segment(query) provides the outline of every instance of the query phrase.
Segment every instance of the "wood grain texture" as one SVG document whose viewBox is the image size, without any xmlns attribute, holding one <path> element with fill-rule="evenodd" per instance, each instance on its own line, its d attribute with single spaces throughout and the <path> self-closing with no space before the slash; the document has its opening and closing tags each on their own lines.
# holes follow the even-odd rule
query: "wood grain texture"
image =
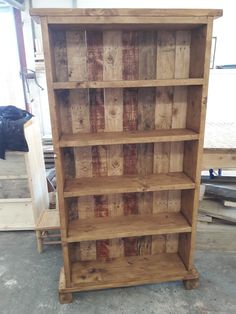
<svg viewBox="0 0 236 314">
<path fill-rule="evenodd" d="M 80 88 L 83 89 L 92 88 L 90 89 L 99 88 L 124 88 L 145 87 L 154 87 L 161 86 L 159 87 L 172 86 L 192 86 L 203 85 L 204 81 L 202 78 L 194 78 L 180 79 L 176 78 L 166 79 L 151 79 L 129 80 L 114 80 L 111 78 L 110 80 L 96 81 L 87 81 L 81 80 L 83 81 L 54 82 L 52 87 L 56 90 L 65 89 L 76 89 Z M 146 67 L 145 70 L 146 72 Z"/>
<path fill-rule="evenodd" d="M 105 146 L 95 146 L 97 147 L 92 147 L 92 160 L 93 176 L 96 177 L 101 178 L 99 177 L 107 176 L 108 172 L 107 161 L 107 147 Z M 104 217 L 108 216 L 108 199 L 107 195 L 100 195 L 98 196 L 94 196 L 95 204 L 95 216 L 98 217 Z M 108 249 L 109 241 L 107 240 L 100 240 L 102 241 L 97 241 L 97 257 L 98 259 L 104 257 L 109 257 L 109 247 Z"/>
<path fill-rule="evenodd" d="M 66 197 L 73 197 L 89 195 L 99 195 L 117 193 L 147 192 L 152 191 L 180 190 L 185 189 L 193 189 L 195 186 L 194 182 L 182 172 L 172 172 L 165 174 L 155 174 L 143 176 L 141 175 L 128 175 L 128 174 L 121 176 L 110 176 L 87 178 L 68 179 L 65 184 L 64 195 Z"/>
<path fill-rule="evenodd" d="M 203 25 L 207 23 L 207 16 L 196 16 L 198 17 L 187 16 L 183 17 L 179 16 L 165 16 L 167 17 L 162 16 L 158 17 L 154 16 L 133 16 L 129 17 L 115 16 L 93 16 L 89 17 L 83 16 L 79 17 L 69 16 L 62 17 L 58 16 L 50 16 L 47 21 L 57 29 L 62 24 L 66 25 L 66 27 L 74 26 L 77 24 L 84 26 L 85 24 L 88 29 L 94 29 L 94 24 L 98 28 L 104 30 L 110 30 L 112 25 L 112 29 L 123 29 L 127 30 L 127 24 L 130 24 L 129 29 L 140 30 L 140 26 L 141 28 L 152 30 L 154 25 L 161 29 L 168 30 L 175 28 L 176 29 L 192 29 L 195 27 Z"/>
<path fill-rule="evenodd" d="M 122 79 L 122 31 L 105 31 L 103 34 L 103 49 L 104 57 L 103 76 L 104 80 L 117 80 Z M 122 89 L 108 89 L 110 88 L 104 90 L 105 132 L 112 132 L 123 131 L 123 93 Z M 108 176 L 123 175 L 123 149 L 122 145 L 112 145 L 107 147 Z M 123 199 L 121 194 L 108 195 L 108 216 L 119 216 L 123 215 Z M 109 258 L 124 256 L 124 249 L 123 240 L 119 237 L 115 239 L 111 239 L 108 241 L 109 249 Z"/>
<path fill-rule="evenodd" d="M 187 272 L 181 260 L 178 255 L 174 253 L 170 254 L 160 254 L 152 256 L 136 256 L 113 259 L 106 263 L 104 260 L 95 262 L 96 261 L 85 263 L 74 263 L 72 271 L 72 280 L 77 290 L 90 290 L 120 286 L 129 286 L 143 283 L 164 281 L 181 279 L 185 278 Z"/>
<path fill-rule="evenodd" d="M 157 36 L 157 49 L 156 74 L 158 79 L 165 79 L 174 78 L 175 62 L 175 32 L 158 31 Z M 173 91 L 173 87 L 156 88 L 155 126 L 156 129 L 170 129 L 172 124 Z M 170 143 L 154 143 L 154 161 L 153 169 L 154 173 L 165 173 L 169 172 L 170 154 Z M 167 190 L 162 192 L 153 192 L 153 213 L 164 211 L 162 212 L 168 211 L 168 202 L 169 194 Z M 157 236 L 152 236 L 152 254 L 161 253 L 167 241 L 163 237 Z"/>
<path fill-rule="evenodd" d="M 87 56 L 87 47 L 85 31 L 66 31 L 67 46 L 68 68 L 68 77 L 69 81 L 80 80 L 86 80 L 88 77 L 88 72 L 86 60 Z M 70 109 L 72 132 L 79 135 L 90 131 L 90 108 L 88 91 L 86 90 L 76 89 L 78 90 L 70 90 L 67 107 Z M 74 152 L 75 178 L 85 177 L 92 177 L 92 152 L 91 147 L 75 147 Z M 76 206 L 77 204 L 78 218 L 81 219 L 89 218 L 94 216 L 94 200 L 92 196 L 86 196 L 77 199 Z M 90 241 L 91 242 L 84 242 L 77 246 L 79 256 L 81 260 L 91 260 L 96 259 L 96 248 L 95 243 Z M 73 160 L 71 157 L 70 165 L 73 165 Z M 68 119 L 64 120 L 68 123 Z"/>
<path fill-rule="evenodd" d="M 76 161 L 75 160 L 76 173 L 76 177 L 80 178 L 81 177 L 92 177 L 92 153 L 90 147 L 79 148 L 75 149 Z M 94 212 L 95 204 L 93 196 L 87 195 L 89 196 L 80 197 L 77 202 L 79 219 L 90 218 L 94 216 Z M 96 259 L 96 242 L 82 242 L 79 247 L 80 252 L 79 252 L 81 260 L 92 260 Z"/>
<path fill-rule="evenodd" d="M 139 78 L 139 33 L 136 31 L 122 31 L 122 76 L 124 80 L 135 80 Z M 133 131 L 138 129 L 138 89 L 134 88 L 130 89 L 123 89 L 123 131 Z M 123 156 L 124 162 L 123 175 L 138 174 L 137 161 L 138 153 L 136 144 L 131 145 L 127 144 L 128 145 L 123 145 Z M 138 214 L 138 201 L 136 192 L 129 194 L 123 194 L 124 208 L 124 215 L 134 214 Z M 125 256 L 129 256 L 138 255 L 138 244 L 136 238 L 124 238 L 124 252 Z"/>
<path fill-rule="evenodd" d="M 67 54 L 67 50 L 66 35 L 65 31 L 58 31 L 53 33 L 53 40 L 54 54 L 54 58 L 56 73 L 56 80 L 60 82 L 61 81 L 63 82 L 68 80 L 68 73 Z"/>
<path fill-rule="evenodd" d="M 157 50 L 156 41 L 156 32 L 154 31 L 139 31 L 138 35 L 139 47 L 139 79 L 142 80 L 151 80 L 156 78 L 156 48 Z"/>
<path fill-rule="evenodd" d="M 67 31 L 66 33 L 67 53 L 68 75 L 68 80 L 71 81 L 82 81 L 87 79 L 87 59 L 86 55 L 87 53 L 86 40 L 86 36 L 85 31 Z"/>
<path fill-rule="evenodd" d="M 95 80 L 102 81 L 103 79 L 103 33 L 100 31 L 88 31 L 86 32 L 87 36 L 87 56 L 88 76 L 88 80 L 91 81 L 97 81 Z"/>
<path fill-rule="evenodd" d="M 72 125 L 71 112 L 69 102 L 70 99 L 69 98 L 70 92 L 68 91 L 60 91 L 56 93 L 57 105 L 57 106 L 59 113 L 60 127 L 62 134 L 71 134 L 72 132 Z"/>
<path fill-rule="evenodd" d="M 88 73 L 88 80 L 90 81 L 103 80 L 103 76 L 104 64 L 107 64 L 104 61 L 103 32 L 99 31 L 87 31 L 87 51 Z M 93 90 L 89 90 L 90 108 L 90 118 L 91 132 L 94 133 L 104 132 L 105 128 L 105 120 L 104 97 L 104 89 L 95 89 Z M 108 174 L 108 161 L 107 156 L 108 148 L 105 146 L 97 146 L 92 148 L 92 173 L 94 177 L 107 176 Z M 95 202 L 95 216 L 99 217 L 108 216 L 108 199 L 107 195 L 94 196 Z M 96 245 L 97 247 L 97 258 L 109 257 L 109 240 L 103 240 L 101 241 L 97 241 Z"/>
<path fill-rule="evenodd" d="M 202 170 L 208 170 L 211 168 L 218 168 L 216 169 L 222 168 L 227 169 L 227 168 L 231 169 L 236 168 L 236 149 L 232 148 L 205 148 L 204 151 L 202 167 Z"/>
<path fill-rule="evenodd" d="M 137 152 L 137 147 L 138 146 L 130 144 L 132 145 L 123 145 L 123 155 L 124 165 L 123 172 L 125 176 L 128 175 L 136 174 L 138 173 L 137 164 L 137 158 L 138 150 Z M 124 215 L 138 214 L 138 201 L 137 194 L 135 193 L 125 193 L 128 192 L 126 188 L 123 192 L 124 192 L 123 196 L 124 208 Z M 124 241 L 124 252 L 125 256 L 129 256 L 138 255 L 137 244 L 137 238 L 125 238 Z M 136 192 L 136 190 L 132 190 L 134 191 L 129 191 L 132 192 Z"/>
<path fill-rule="evenodd" d="M 123 67 L 122 71 L 124 80 L 133 80 L 138 79 L 139 71 L 139 45 L 138 47 L 139 41 L 138 32 L 136 31 L 123 31 L 122 34 L 122 41 L 123 47 L 122 51 L 123 55 L 122 54 L 123 60 Z"/>
<path fill-rule="evenodd" d="M 208 16 L 216 16 L 214 17 L 222 16 L 224 10 L 218 9 L 159 9 L 78 9 L 80 8 L 72 9 L 65 9 L 56 8 L 51 9 L 45 8 L 34 9 L 36 8 L 30 10 L 31 16 L 63 16 L 61 17 L 70 16 L 139 16 L 161 16 L 165 17 L 168 16 L 172 17 L 177 16 L 183 17 L 187 16 L 191 17 Z"/>
<path fill-rule="evenodd" d="M 58 74 L 60 75 L 61 69 L 61 65 L 59 64 L 58 70 L 56 70 L 57 64 L 56 60 L 58 55 L 54 48 L 54 42 L 53 35 L 48 26 L 48 22 L 45 17 L 41 19 L 43 44 L 45 60 L 45 65 L 47 81 L 47 86 L 48 94 L 50 105 L 50 113 L 52 128 L 54 150 L 57 158 L 55 160 L 57 178 L 57 182 L 58 198 L 60 205 L 60 214 L 61 232 L 64 269 L 66 277 L 65 282 L 67 286 L 71 286 L 71 265 L 68 252 L 68 247 L 64 240 L 67 235 L 68 219 L 68 214 L 65 207 L 65 201 L 63 195 L 63 186 L 65 178 L 63 164 L 64 160 L 62 152 L 59 148 L 58 141 L 61 134 L 62 129 L 60 123 L 60 111 L 57 107 L 57 101 L 56 96 L 53 90 L 52 84 Z M 65 57 L 64 48 L 64 38 L 62 41 L 63 51 L 62 56 Z M 59 46 L 58 48 L 59 52 L 60 50 Z"/>
<path fill-rule="evenodd" d="M 91 131 L 92 133 L 103 132 L 105 129 L 105 125 L 104 106 L 104 93 L 103 89 L 95 89 L 89 91 L 90 107 L 90 119 Z"/>
<path fill-rule="evenodd" d="M 108 124 L 112 125 L 115 124 L 115 121 L 119 121 L 119 128 L 122 128 L 122 120 L 118 119 L 113 121 L 112 122 L 109 117 L 106 119 L 105 126 L 106 128 L 104 133 L 90 133 L 70 134 L 66 134 L 61 137 L 60 143 L 60 147 L 79 147 L 88 146 L 122 144 L 132 144 L 145 143 L 164 142 L 187 141 L 197 140 L 199 136 L 196 132 L 186 129 L 161 129 L 153 130 L 137 131 L 123 132 L 119 131 L 115 132 L 105 132 L 108 128 Z M 83 124 L 87 122 L 86 114 L 82 115 L 85 117 L 80 119 L 80 115 L 83 114 L 78 105 L 74 111 L 78 118 L 75 122 L 75 128 L 80 130 Z M 107 109 L 107 105 L 105 105 L 105 119 L 109 114 Z M 116 113 L 116 109 L 114 109 L 112 116 L 120 115 Z M 144 120 L 144 123 L 146 123 L 146 117 L 142 118 L 139 118 Z M 106 102 L 110 100 L 106 98 Z M 146 116 L 150 116 L 149 112 Z M 231 154 L 231 158 L 233 159 Z"/>
<path fill-rule="evenodd" d="M 176 34 L 175 66 L 174 77 L 177 78 L 189 78 L 190 56 L 190 49 L 191 37 L 190 32 L 186 31 L 177 31 Z M 187 105 L 187 87 L 174 87 L 174 94 L 172 112 L 172 119 L 171 128 L 182 128 L 186 127 Z M 184 142 L 175 142 L 170 144 L 170 160 L 169 171 L 183 171 L 184 147 Z M 180 211 L 181 205 L 181 191 L 169 191 L 168 207 L 168 211 L 176 212 Z M 166 244 L 167 248 L 167 252 L 178 252 L 178 234 L 173 235 L 168 235 Z"/>
<path fill-rule="evenodd" d="M 141 215 L 115 216 L 108 217 L 106 215 L 102 218 L 93 218 L 71 221 L 69 227 L 68 242 L 86 241 L 108 239 L 120 238 L 130 236 L 128 237 L 133 237 L 156 234 L 169 234 L 190 232 L 191 228 L 186 219 L 179 213 L 161 213 L 153 215 L 141 213 L 143 214 Z"/>
<path fill-rule="evenodd" d="M 138 114 L 138 90 L 136 89 L 124 89 L 123 92 L 123 127 L 124 131 L 133 131 L 137 130 L 138 122 L 138 118 L 137 120 Z"/>
<path fill-rule="evenodd" d="M 139 79 L 151 79 L 156 77 L 156 32 L 145 32 L 139 31 Z M 155 88 L 140 88 L 138 92 L 138 130 L 144 131 L 147 130 L 153 130 L 155 127 L 155 110 L 156 92 Z M 153 174 L 153 153 L 154 143 L 149 143 L 147 144 L 141 144 L 137 145 L 138 153 L 138 161 L 137 166 L 138 170 L 138 174 L 145 175 Z M 150 214 L 152 213 L 153 197 L 152 191 L 147 193 L 138 193 L 138 209 L 139 215 Z M 151 236 L 144 236 L 139 238 L 137 244 L 139 252 L 139 255 L 144 255 L 151 254 L 152 238 Z"/>
<path fill-rule="evenodd" d="M 204 130 L 206 114 L 207 95 L 209 75 L 210 59 L 210 55 L 212 36 L 213 19 L 209 18 L 208 21 L 208 25 L 203 26 L 196 31 L 192 33 L 192 42 L 190 54 L 191 59 L 190 64 L 190 73 L 191 77 L 195 77 L 195 75 L 203 75 L 205 82 L 202 88 L 189 88 L 188 93 L 187 125 L 192 124 L 192 129 L 197 129 L 200 133 L 199 143 L 193 144 L 187 144 L 185 150 L 184 165 L 184 169 L 197 183 L 197 188 L 192 192 L 191 197 L 185 195 L 183 199 L 184 206 L 183 211 L 187 218 L 192 220 L 193 231 L 191 235 L 181 235 L 181 240 L 179 248 L 179 252 L 182 259 L 188 269 L 193 268 L 194 251 L 195 247 L 197 215 L 199 198 L 199 188 L 201 172 L 201 167 L 203 151 Z M 190 216 L 187 213 L 187 207 L 192 208 Z M 193 163 L 194 167 L 189 166 Z M 197 60 L 194 64 L 193 60 Z M 198 51 L 199 53 L 197 58 Z"/>
</svg>

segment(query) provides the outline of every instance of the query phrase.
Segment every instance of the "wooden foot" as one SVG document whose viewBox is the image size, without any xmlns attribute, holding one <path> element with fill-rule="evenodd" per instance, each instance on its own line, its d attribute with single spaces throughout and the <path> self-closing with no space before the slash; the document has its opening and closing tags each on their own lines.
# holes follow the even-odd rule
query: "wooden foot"
<svg viewBox="0 0 236 314">
<path fill-rule="evenodd" d="M 67 304 L 72 302 L 73 298 L 72 293 L 65 293 L 59 292 L 59 300 L 61 304 Z"/>
<path fill-rule="evenodd" d="M 183 283 L 186 290 L 190 290 L 194 289 L 199 288 L 200 284 L 199 278 L 195 278 L 197 279 L 193 279 L 183 280 Z"/>
<path fill-rule="evenodd" d="M 67 304 L 72 302 L 73 298 L 73 296 L 71 292 L 66 292 L 65 276 L 64 272 L 64 268 L 62 267 L 60 272 L 59 287 L 59 300 L 61 304 Z"/>
<path fill-rule="evenodd" d="M 43 241 L 41 237 L 41 231 L 37 230 L 36 231 L 37 245 L 38 252 L 41 253 L 42 253 L 43 249 Z"/>
</svg>

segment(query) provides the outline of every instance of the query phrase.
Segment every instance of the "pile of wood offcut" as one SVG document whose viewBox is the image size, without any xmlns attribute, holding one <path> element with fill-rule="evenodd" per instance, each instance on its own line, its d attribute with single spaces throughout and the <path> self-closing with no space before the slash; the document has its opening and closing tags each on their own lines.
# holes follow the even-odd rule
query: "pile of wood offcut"
<svg viewBox="0 0 236 314">
<path fill-rule="evenodd" d="M 204 199 L 199 204 L 197 236 L 197 249 L 209 249 L 223 251 L 236 251 L 236 177 L 218 177 L 211 180 L 208 180 L 205 185 L 205 192 Z"/>
</svg>

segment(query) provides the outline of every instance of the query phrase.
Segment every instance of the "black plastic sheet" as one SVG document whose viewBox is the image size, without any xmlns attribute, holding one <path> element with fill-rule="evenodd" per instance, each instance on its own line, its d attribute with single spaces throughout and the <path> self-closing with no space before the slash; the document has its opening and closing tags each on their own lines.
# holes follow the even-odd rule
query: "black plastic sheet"
<svg viewBox="0 0 236 314">
<path fill-rule="evenodd" d="M 0 109 L 0 158 L 5 159 L 5 150 L 28 152 L 28 145 L 25 138 L 24 133 L 24 123 L 31 119 L 33 115 L 26 111 L 18 108 L 14 106 L 1 106 Z"/>
</svg>

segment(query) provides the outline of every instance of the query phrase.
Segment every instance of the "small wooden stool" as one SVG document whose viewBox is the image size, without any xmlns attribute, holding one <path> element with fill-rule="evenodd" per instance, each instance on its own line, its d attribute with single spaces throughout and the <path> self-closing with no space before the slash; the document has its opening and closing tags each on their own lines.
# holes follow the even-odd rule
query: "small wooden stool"
<svg viewBox="0 0 236 314">
<path fill-rule="evenodd" d="M 43 210 L 38 220 L 35 228 L 37 241 L 37 249 L 40 254 L 43 250 L 43 245 L 58 244 L 62 242 L 57 239 L 61 237 L 60 233 L 60 229 L 59 214 L 58 210 L 52 209 L 48 210 Z M 56 229 L 59 233 L 48 233 L 51 231 L 55 231 Z"/>
</svg>

